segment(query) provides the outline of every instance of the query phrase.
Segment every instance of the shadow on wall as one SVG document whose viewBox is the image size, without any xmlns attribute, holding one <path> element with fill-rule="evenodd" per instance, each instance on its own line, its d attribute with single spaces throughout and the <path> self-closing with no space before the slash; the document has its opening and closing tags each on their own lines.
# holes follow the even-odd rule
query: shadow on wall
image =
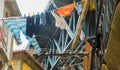
<svg viewBox="0 0 120 70">
<path fill-rule="evenodd" d="M 107 64 L 108 70 L 114 70 L 120 70 L 120 52 L 119 54 L 120 50 L 120 1 L 116 8 L 113 18 L 112 25 L 111 24 L 111 29 L 108 42 L 107 49 L 105 56 L 105 60 L 107 63 Z M 107 70 L 107 69 L 104 68 L 105 67 L 107 67 L 103 65 L 103 68 L 103 69 L 101 70 L 106 70 Z"/>
</svg>

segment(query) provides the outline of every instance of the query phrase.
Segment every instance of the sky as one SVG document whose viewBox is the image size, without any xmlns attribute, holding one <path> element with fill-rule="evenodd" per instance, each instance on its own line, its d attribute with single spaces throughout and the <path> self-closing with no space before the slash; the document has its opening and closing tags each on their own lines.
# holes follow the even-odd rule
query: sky
<svg viewBox="0 0 120 70">
<path fill-rule="evenodd" d="M 50 0 L 16 0 L 19 8 L 23 16 L 24 14 L 28 15 L 28 13 L 32 14 L 35 13 L 40 12 L 44 10 L 47 4 Z"/>
<path fill-rule="evenodd" d="M 32 16 L 34 12 L 35 13 L 39 12 L 39 13 L 43 11 L 45 8 L 47 4 L 50 0 L 16 0 L 19 8 L 21 12 L 22 16 L 24 16 L 24 14 L 28 15 L 28 13 L 32 14 Z M 18 46 L 17 44 L 14 44 L 14 46 L 13 50 L 21 50 L 25 49 L 28 44 L 28 39 L 27 41 L 25 37 L 21 32 L 21 39 L 23 43 L 22 44 Z"/>
</svg>

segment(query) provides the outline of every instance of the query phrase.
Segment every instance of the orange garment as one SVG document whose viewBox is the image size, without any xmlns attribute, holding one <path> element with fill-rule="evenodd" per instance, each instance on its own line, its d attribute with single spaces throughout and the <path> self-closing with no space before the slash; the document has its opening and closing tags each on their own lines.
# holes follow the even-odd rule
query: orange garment
<svg viewBox="0 0 120 70">
<path fill-rule="evenodd" d="M 71 15 L 72 12 L 76 5 L 77 4 L 70 4 L 65 6 L 64 6 L 57 9 L 56 10 L 57 13 L 62 16 L 67 16 Z"/>
<path fill-rule="evenodd" d="M 91 61 L 91 57 L 92 55 L 90 51 L 91 51 L 92 47 L 89 43 L 90 42 L 86 42 L 86 45 L 85 52 L 88 52 L 90 54 L 86 56 L 84 56 L 84 63 L 83 70 L 90 70 Z"/>
</svg>

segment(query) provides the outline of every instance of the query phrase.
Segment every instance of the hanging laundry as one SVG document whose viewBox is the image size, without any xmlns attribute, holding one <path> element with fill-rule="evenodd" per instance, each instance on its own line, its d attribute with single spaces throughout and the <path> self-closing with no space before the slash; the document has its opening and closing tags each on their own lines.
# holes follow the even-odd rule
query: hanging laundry
<svg viewBox="0 0 120 70">
<path fill-rule="evenodd" d="M 77 10 L 77 13 L 79 16 L 82 11 L 82 7 L 80 2 L 77 2 L 76 5 L 75 9 Z"/>
<path fill-rule="evenodd" d="M 33 26 L 34 32 L 35 35 L 39 35 L 40 23 L 40 15 L 38 13 L 36 16 L 35 14 L 34 24 L 34 28 Z M 28 22 L 28 24 L 29 24 L 29 23 Z"/>
<path fill-rule="evenodd" d="M 35 36 L 32 37 L 32 38 L 28 36 L 27 35 L 28 42 L 29 40 L 29 45 L 30 45 L 34 46 L 34 50 L 35 49 L 37 54 L 40 55 L 41 51 L 41 49 L 36 39 L 35 40 Z"/>
<path fill-rule="evenodd" d="M 24 35 L 28 34 L 25 32 L 27 32 L 26 28 L 27 30 L 26 26 L 26 22 L 27 22 L 26 18 L 20 19 L 22 18 L 19 19 L 20 18 L 14 19 L 3 20 L 5 24 L 6 24 L 9 29 L 10 27 L 10 30 L 15 38 L 17 42 L 19 42 L 20 45 L 22 42 L 20 36 L 20 32 L 21 30 Z M 40 47 L 37 42 L 36 39 L 31 36 L 30 38 L 30 36 L 26 36 L 27 40 L 28 40 L 30 45 L 33 45 L 36 50 L 37 54 L 39 55 L 41 50 Z M 34 27 L 32 25 L 34 24 L 29 23 L 31 24 L 30 26 Z M 34 18 L 30 18 L 28 19 L 33 19 Z M 32 22 L 34 22 L 34 20 L 32 20 Z M 37 23 L 37 18 L 36 21 Z M 29 21 L 30 23 L 31 20 Z"/>
<path fill-rule="evenodd" d="M 31 39 L 34 34 L 34 16 L 30 17 L 27 17 L 27 21 L 26 28 L 26 35 L 31 37 Z"/>
<path fill-rule="evenodd" d="M 39 45 L 34 37 L 35 35 L 39 35 L 39 29 L 40 25 L 43 25 L 39 23 L 41 22 L 40 21 L 41 19 L 39 14 L 29 17 L 27 17 L 27 21 L 26 25 L 27 23 L 26 28 L 26 37 L 29 42 L 29 45 L 35 46 L 34 47 L 38 55 L 40 55 L 41 50 Z"/>
<path fill-rule="evenodd" d="M 15 20 L 18 22 L 16 22 L 18 26 L 18 27 L 22 32 L 25 36 L 26 34 L 26 20 L 27 22 L 26 18 L 20 18 L 19 20 L 19 18 Z"/>
<path fill-rule="evenodd" d="M 56 8 L 56 13 L 62 16 L 67 16 L 71 15 L 72 12 L 76 5 L 77 4 L 72 3 L 74 4 L 71 4 L 61 7 L 57 9 Z"/>
<path fill-rule="evenodd" d="M 85 37 L 85 35 L 82 29 L 80 36 L 80 40 L 82 40 L 83 41 Z"/>
<path fill-rule="evenodd" d="M 56 27 L 59 27 L 61 29 L 65 29 L 66 28 L 66 24 L 65 21 L 62 21 L 64 20 L 53 11 L 52 14 L 55 18 L 56 22 Z"/>
<path fill-rule="evenodd" d="M 3 38 L 2 28 L 0 26 L 0 39 L 4 39 Z"/>
<path fill-rule="evenodd" d="M 6 24 L 9 29 L 10 27 L 10 32 L 11 30 L 12 34 L 17 42 L 20 44 L 22 43 L 21 39 L 20 38 L 20 31 L 17 24 L 16 23 L 17 21 L 13 19 L 11 20 L 4 20 L 4 21 Z"/>
<path fill-rule="evenodd" d="M 39 14 L 32 16 L 27 17 L 27 24 L 26 31 L 26 35 L 31 37 L 31 39 L 33 35 L 39 35 L 39 29 L 41 25 L 46 25 L 47 21 L 46 23 L 46 17 L 45 13 L 40 13 L 42 14 Z"/>
<path fill-rule="evenodd" d="M 46 17 L 45 12 L 42 12 L 40 15 L 40 25 L 45 25 L 46 23 Z"/>
<path fill-rule="evenodd" d="M 55 21 L 56 22 L 54 17 L 50 11 L 46 11 L 45 13 L 46 19 L 46 23 L 48 24 L 55 25 Z"/>
</svg>

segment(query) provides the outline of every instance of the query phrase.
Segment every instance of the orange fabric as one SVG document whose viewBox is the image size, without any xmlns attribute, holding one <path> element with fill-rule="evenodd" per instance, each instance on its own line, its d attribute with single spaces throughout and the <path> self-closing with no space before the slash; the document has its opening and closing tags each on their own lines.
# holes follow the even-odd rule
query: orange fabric
<svg viewBox="0 0 120 70">
<path fill-rule="evenodd" d="M 64 6 L 57 9 L 56 10 L 57 13 L 62 16 L 67 16 L 71 15 L 72 12 L 76 5 L 77 4 L 70 4 L 65 6 Z"/>
<path fill-rule="evenodd" d="M 87 41 L 86 43 L 86 47 L 85 51 L 87 52 L 91 52 L 89 51 L 93 48 L 92 47 Z"/>
<path fill-rule="evenodd" d="M 88 52 L 89 54 L 89 55 L 84 57 L 84 68 L 83 66 L 84 70 L 90 70 L 91 61 L 91 57 L 92 55 L 90 51 L 91 51 L 92 47 L 87 41 L 86 44 L 85 52 Z"/>
</svg>

